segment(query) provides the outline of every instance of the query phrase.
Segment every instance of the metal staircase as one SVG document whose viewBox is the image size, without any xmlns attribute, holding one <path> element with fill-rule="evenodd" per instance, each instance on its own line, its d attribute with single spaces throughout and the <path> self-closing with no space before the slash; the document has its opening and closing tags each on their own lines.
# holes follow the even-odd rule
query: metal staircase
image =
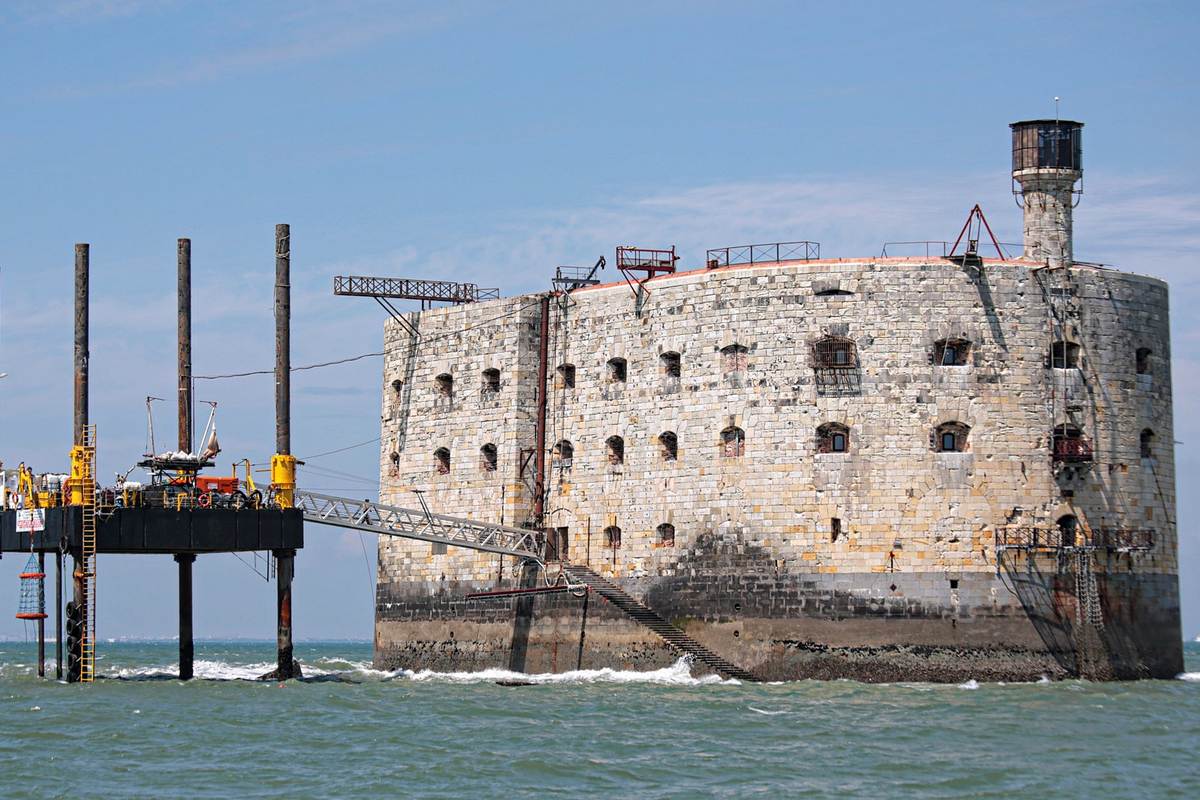
<svg viewBox="0 0 1200 800">
<path fill-rule="evenodd" d="M 701 662 L 723 676 L 749 682 L 758 682 L 762 680 L 752 673 L 739 667 L 701 644 L 614 584 L 587 567 L 572 565 L 564 565 L 563 570 L 573 582 L 586 584 L 632 619 L 657 634 L 672 648 Z"/>
<path fill-rule="evenodd" d="M 83 605 L 81 616 L 82 626 L 80 638 L 80 682 L 93 682 L 95 678 L 96 577 L 96 566 L 97 522 L 95 470 L 96 444 L 96 429 L 93 424 L 84 427 L 82 446 L 81 508 L 82 512 L 80 579 L 82 589 Z"/>
<path fill-rule="evenodd" d="M 506 555 L 542 563 L 543 544 L 537 531 L 474 521 L 432 513 L 425 509 L 417 510 L 382 504 L 366 500 L 355 500 L 296 489 L 294 493 L 295 507 L 302 510 L 306 521 L 343 527 L 381 535 L 393 536 Z"/>
</svg>

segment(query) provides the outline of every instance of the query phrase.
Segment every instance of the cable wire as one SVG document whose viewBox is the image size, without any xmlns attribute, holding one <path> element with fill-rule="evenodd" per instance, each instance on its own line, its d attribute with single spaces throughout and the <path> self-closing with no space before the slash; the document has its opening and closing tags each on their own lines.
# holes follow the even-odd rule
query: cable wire
<svg viewBox="0 0 1200 800">
<path fill-rule="evenodd" d="M 540 295 L 539 299 L 518 307 L 506 313 L 481 321 L 477 324 L 436 335 L 421 338 L 422 343 L 453 337 L 517 314 L 540 303 Z M 367 358 L 384 356 L 386 352 L 371 352 L 335 360 L 296 367 L 291 367 L 291 372 L 296 372 L 334 366 L 361 360 Z M 216 375 L 194 375 L 192 380 L 215 380 L 274 374 L 275 369 L 268 369 Z"/>
</svg>

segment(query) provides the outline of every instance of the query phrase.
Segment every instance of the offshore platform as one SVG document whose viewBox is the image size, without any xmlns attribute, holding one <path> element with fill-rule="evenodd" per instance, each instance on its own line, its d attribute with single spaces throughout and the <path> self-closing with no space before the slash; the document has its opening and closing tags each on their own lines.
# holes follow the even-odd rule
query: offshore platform
<svg viewBox="0 0 1200 800">
<path fill-rule="evenodd" d="M 97 430 L 89 419 L 89 244 L 75 245 L 73 441 L 69 473 L 37 472 L 22 461 L 16 469 L 0 470 L 0 553 L 29 554 L 21 576 L 20 618 L 37 624 L 38 676 L 46 674 L 47 556 L 54 560 L 55 677 L 72 682 L 93 682 L 96 677 L 98 556 L 105 555 L 170 554 L 178 564 L 180 679 L 193 678 L 192 571 L 196 556 L 225 553 L 268 553 L 266 575 L 275 577 L 277 588 L 277 667 L 262 678 L 280 680 L 301 677 L 301 667 L 293 657 L 292 588 L 296 554 L 303 547 L 305 520 L 372 533 L 536 558 L 533 532 L 380 504 L 304 491 L 296 486 L 297 458 L 291 453 L 290 394 L 290 227 L 276 225 L 274 308 L 276 353 L 275 376 L 276 446 L 270 461 L 270 482 L 262 489 L 255 484 L 248 458 L 243 479 L 233 475 L 205 475 L 219 450 L 211 415 L 200 441 L 195 440 L 191 334 L 191 240 L 177 240 L 178 308 L 178 449 L 159 452 L 151 437 L 150 451 L 134 465 L 148 472 L 148 482 L 128 481 L 132 468 L 107 487 L 97 477 Z M 70 557 L 71 598 L 64 603 L 64 559 Z"/>
</svg>

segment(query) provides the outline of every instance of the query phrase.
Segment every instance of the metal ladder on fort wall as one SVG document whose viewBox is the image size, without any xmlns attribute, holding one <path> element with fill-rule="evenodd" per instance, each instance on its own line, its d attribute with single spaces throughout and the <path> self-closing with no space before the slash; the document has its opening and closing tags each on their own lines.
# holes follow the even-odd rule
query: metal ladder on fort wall
<svg viewBox="0 0 1200 800">
<path fill-rule="evenodd" d="M 84 427 L 82 444 L 83 450 L 81 492 L 82 525 L 81 530 L 81 573 L 80 578 L 83 599 L 82 618 L 82 629 L 80 633 L 80 682 L 93 682 L 95 678 L 96 577 L 97 517 L 95 471 L 96 443 L 96 429 L 93 424 Z"/>
</svg>

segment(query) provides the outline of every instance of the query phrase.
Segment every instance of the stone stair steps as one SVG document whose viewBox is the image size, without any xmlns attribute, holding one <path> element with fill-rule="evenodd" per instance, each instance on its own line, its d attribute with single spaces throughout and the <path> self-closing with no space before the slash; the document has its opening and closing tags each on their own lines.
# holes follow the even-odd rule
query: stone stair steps
<svg viewBox="0 0 1200 800">
<path fill-rule="evenodd" d="M 739 667 L 706 647 L 660 616 L 651 609 L 631 596 L 615 584 L 586 567 L 572 565 L 563 568 L 572 581 L 585 584 L 634 620 L 655 633 L 674 649 L 692 657 L 724 676 L 750 682 L 760 682 L 759 678 L 752 673 Z"/>
</svg>

